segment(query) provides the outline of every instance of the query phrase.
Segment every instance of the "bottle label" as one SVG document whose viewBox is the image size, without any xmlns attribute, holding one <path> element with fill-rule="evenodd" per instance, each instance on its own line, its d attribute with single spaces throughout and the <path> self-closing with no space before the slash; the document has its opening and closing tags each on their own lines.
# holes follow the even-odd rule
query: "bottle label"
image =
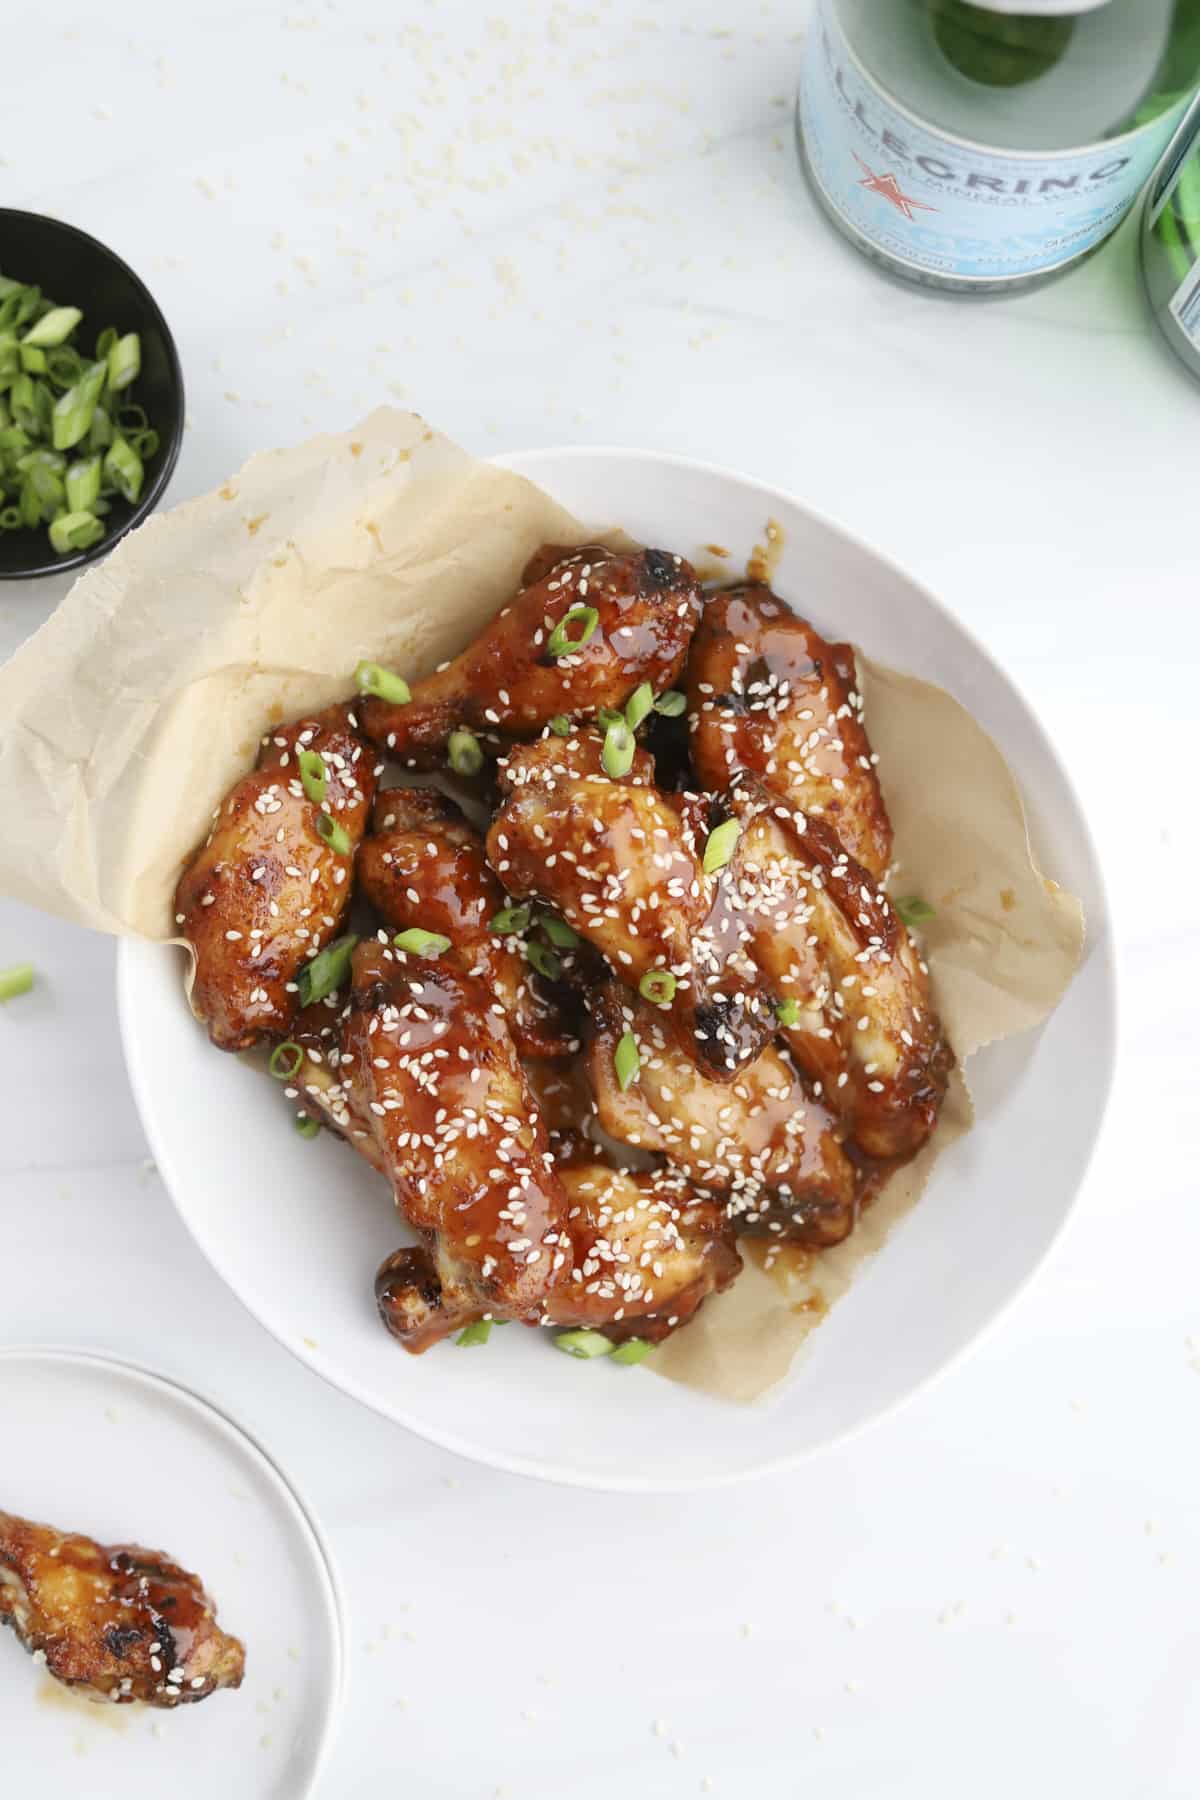
<svg viewBox="0 0 1200 1800">
<path fill-rule="evenodd" d="M 1112 141 L 1080 150 L 1023 152 L 994 150 L 926 125 L 883 90 L 855 57 L 838 22 L 833 0 L 818 0 L 805 48 L 799 103 L 805 150 L 811 170 L 828 205 L 853 233 L 900 263 L 965 282 L 1016 279 L 1052 270 L 1092 247 L 1117 226 L 1151 172 L 1183 110 L 1184 101 L 1155 120 Z"/>
<path fill-rule="evenodd" d="M 1182 331 L 1196 348 L 1200 350 L 1200 261 L 1197 261 L 1170 300 L 1169 309 Z"/>
</svg>

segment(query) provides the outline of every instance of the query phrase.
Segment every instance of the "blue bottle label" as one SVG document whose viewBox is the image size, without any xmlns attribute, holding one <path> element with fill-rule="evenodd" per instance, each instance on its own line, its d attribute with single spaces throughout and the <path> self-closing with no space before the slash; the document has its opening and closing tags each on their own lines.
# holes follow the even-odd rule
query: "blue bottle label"
<svg viewBox="0 0 1200 1800">
<path fill-rule="evenodd" d="M 976 144 L 924 124 L 882 89 L 855 57 L 839 25 L 833 0 L 818 0 L 806 45 L 799 100 L 801 126 L 810 169 L 828 205 L 853 233 L 899 263 L 966 282 L 1017 279 L 1052 270 L 1094 246 L 1117 226 L 1151 172 L 1183 110 L 1183 102 L 1154 121 L 1109 142 L 1064 152 L 1010 152 Z"/>
</svg>

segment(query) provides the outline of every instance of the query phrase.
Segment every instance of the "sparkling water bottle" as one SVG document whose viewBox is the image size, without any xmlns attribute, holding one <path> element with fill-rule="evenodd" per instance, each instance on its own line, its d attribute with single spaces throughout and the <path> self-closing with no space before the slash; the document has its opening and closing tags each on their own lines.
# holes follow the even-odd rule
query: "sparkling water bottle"
<svg viewBox="0 0 1200 1800">
<path fill-rule="evenodd" d="M 898 277 L 962 293 L 989 293 L 1026 287 L 1071 267 L 1113 232 L 1151 173 L 1200 79 L 1200 0 L 814 0 L 797 106 L 797 138 L 815 193 L 836 224 L 864 253 Z"/>
<path fill-rule="evenodd" d="M 1153 176 L 1147 193 L 1142 223 L 1142 264 L 1147 294 L 1156 317 L 1172 347 L 1195 376 L 1200 380 L 1200 97 L 1189 110 Z"/>
</svg>

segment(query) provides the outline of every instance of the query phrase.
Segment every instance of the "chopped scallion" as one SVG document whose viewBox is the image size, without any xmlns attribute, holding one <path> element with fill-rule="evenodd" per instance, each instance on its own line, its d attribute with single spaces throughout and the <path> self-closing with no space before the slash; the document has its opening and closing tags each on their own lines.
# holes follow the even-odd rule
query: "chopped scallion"
<svg viewBox="0 0 1200 1800">
<path fill-rule="evenodd" d="M 269 1072 L 276 1080 L 291 1081 L 297 1076 L 304 1063 L 304 1053 L 300 1045 L 292 1040 L 287 1040 L 275 1046 L 268 1061 Z"/>
<path fill-rule="evenodd" d="M 539 927 L 557 948 L 570 949 L 578 945 L 580 941 L 578 934 L 564 921 L 551 914 L 544 914 L 539 917 Z"/>
<path fill-rule="evenodd" d="M 525 944 L 525 953 L 528 961 L 535 970 L 549 980 L 556 980 L 562 975 L 561 961 L 554 952 L 533 939 Z"/>
<path fill-rule="evenodd" d="M 907 896 L 892 900 L 893 907 L 906 926 L 917 926 L 936 916 L 935 908 L 919 896 Z"/>
<path fill-rule="evenodd" d="M 555 1347 L 564 1353 L 579 1359 L 589 1359 L 612 1354 L 615 1349 L 612 1341 L 599 1332 L 587 1329 L 576 1329 L 557 1333 L 554 1339 Z"/>
<path fill-rule="evenodd" d="M 661 1006 L 669 1005 L 673 999 L 677 988 L 676 977 L 668 970 L 656 968 L 646 972 L 640 980 L 638 990 L 642 997 L 653 1004 Z"/>
<path fill-rule="evenodd" d="M 330 814 L 320 812 L 316 821 L 316 828 L 319 836 L 334 853 L 341 856 L 349 856 L 352 851 L 351 839 L 343 828 Z"/>
<path fill-rule="evenodd" d="M 682 691 L 672 689 L 666 691 L 657 698 L 654 703 L 654 710 L 661 715 L 667 717 L 676 717 L 681 715 L 686 711 L 687 705 L 686 695 Z"/>
<path fill-rule="evenodd" d="M 302 966 L 297 976 L 297 989 L 300 1007 L 305 1007 L 326 997 L 340 987 L 350 972 L 352 954 L 359 938 L 353 934 L 347 934 L 330 944 Z"/>
<path fill-rule="evenodd" d="M 653 1345 L 646 1340 L 630 1338 L 616 1348 L 613 1353 L 612 1360 L 615 1365 L 632 1366 L 641 1363 L 652 1351 Z"/>
<path fill-rule="evenodd" d="M 635 1037 L 632 1032 L 626 1031 L 618 1042 L 614 1054 L 614 1069 L 620 1090 L 624 1093 L 640 1076 L 640 1058 Z"/>
<path fill-rule="evenodd" d="M 624 716 L 630 730 L 635 730 L 650 713 L 654 706 L 653 688 L 649 682 L 643 682 L 633 692 L 626 704 Z"/>
<path fill-rule="evenodd" d="M 493 916 L 489 923 L 489 929 L 500 934 L 521 934 L 528 928 L 531 918 L 531 908 L 527 905 L 515 905 L 502 908 Z"/>
<path fill-rule="evenodd" d="M 411 700 L 411 689 L 406 681 L 376 662 L 364 660 L 358 663 L 355 672 L 355 683 L 360 693 L 378 698 L 395 705 L 408 704 Z"/>
<path fill-rule="evenodd" d="M 315 1117 L 303 1112 L 297 1114 L 294 1119 L 294 1129 L 300 1138 L 309 1139 L 315 1138 L 319 1134 L 321 1127 L 319 1122 Z"/>
<path fill-rule="evenodd" d="M 303 748 L 297 754 L 297 759 L 302 787 L 308 798 L 318 805 L 325 800 L 327 789 L 327 771 L 323 757 L 317 752 Z"/>
<path fill-rule="evenodd" d="M 0 970 L 0 1003 L 22 995 L 30 991 L 34 983 L 34 969 L 32 963 L 22 963 Z"/>
<path fill-rule="evenodd" d="M 486 1344 L 490 1337 L 492 1324 L 491 1320 L 485 1319 L 474 1322 L 466 1327 L 455 1339 L 456 1345 L 466 1347 L 476 1346 Z"/>
<path fill-rule="evenodd" d="M 622 779 L 633 766 L 636 743 L 634 736 L 626 722 L 622 719 L 610 725 L 606 731 L 601 755 L 602 767 L 612 779 Z"/>
<path fill-rule="evenodd" d="M 428 931 L 418 927 L 412 927 L 402 931 L 394 936 L 393 943 L 401 950 L 419 955 L 437 956 L 451 947 L 451 939 L 443 934 Z"/>
<path fill-rule="evenodd" d="M 564 738 L 570 735 L 572 728 L 571 720 L 565 715 L 559 714 L 552 716 L 548 722 L 548 727 L 552 734 Z"/>
<path fill-rule="evenodd" d="M 595 608 L 584 605 L 576 605 L 568 610 L 551 632 L 547 642 L 548 653 L 556 658 L 572 654 L 584 646 L 594 634 L 599 624 L 599 613 Z"/>
<path fill-rule="evenodd" d="M 793 1028 L 799 1023 L 801 1010 L 798 1000 L 793 997 L 780 1002 L 776 1007 L 776 1015 L 779 1022 L 785 1028 Z"/>
<path fill-rule="evenodd" d="M 451 768 L 461 776 L 470 777 L 477 775 L 482 768 L 484 759 L 482 749 L 478 739 L 473 733 L 465 728 L 458 728 L 450 733 L 447 743 L 448 760 Z"/>
<path fill-rule="evenodd" d="M 740 826 L 737 820 L 727 819 L 713 830 L 706 841 L 703 857 L 703 869 L 706 874 L 714 874 L 731 861 L 740 833 Z"/>
</svg>

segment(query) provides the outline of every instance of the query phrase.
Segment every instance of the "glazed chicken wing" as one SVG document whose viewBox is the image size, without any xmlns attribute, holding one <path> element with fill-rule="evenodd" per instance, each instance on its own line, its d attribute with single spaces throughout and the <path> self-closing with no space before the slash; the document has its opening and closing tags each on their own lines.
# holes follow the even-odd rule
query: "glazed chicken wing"
<svg viewBox="0 0 1200 1800">
<path fill-rule="evenodd" d="M 659 1008 L 610 983 L 593 996 L 588 1064 L 600 1125 L 612 1138 L 642 1150 L 660 1153 L 695 1184 L 722 1198 L 737 1230 L 816 1247 L 841 1241 L 853 1228 L 857 1216 L 858 1176 L 842 1146 L 838 1121 L 829 1109 L 809 1095 L 788 1055 L 772 1043 L 728 1085 L 708 1081 L 682 1053 Z M 623 1091 L 616 1073 L 615 1048 L 625 1033 L 632 1033 L 639 1054 L 635 1079 Z"/>
<path fill-rule="evenodd" d="M 852 1140 L 869 1156 L 886 1159 L 913 1155 L 935 1125 L 953 1061 L 930 998 L 928 978 L 907 931 L 882 891 L 850 856 L 824 820 L 798 812 L 767 793 L 752 777 L 737 777 L 728 798 L 743 826 L 734 865 L 738 904 L 752 934 L 752 952 L 783 1011 L 780 1028 L 799 1067 L 817 1082 L 817 1092 L 846 1122 Z"/>
<path fill-rule="evenodd" d="M 614 973 L 633 986 L 653 970 L 667 971 L 677 982 L 671 1018 L 685 1050 L 712 1079 L 729 1080 L 758 1054 L 774 1024 L 755 966 L 745 954 L 741 924 L 728 902 L 729 876 L 724 870 L 706 874 L 703 867 L 705 840 L 696 813 L 650 786 L 650 759 L 639 752 L 627 777 L 610 780 L 601 766 L 601 739 L 581 732 L 568 739 L 547 738 L 513 751 L 498 767 L 503 800 L 488 836 L 488 858 L 511 895 L 547 901 L 601 953 Z"/>
<path fill-rule="evenodd" d="M 448 937 L 451 944 L 444 961 L 483 980 L 503 1006 L 518 1050 L 528 1056 L 564 1056 L 579 1050 L 576 1021 L 568 1015 L 569 992 L 561 983 L 551 987 L 531 966 L 523 952 L 520 932 L 491 930 L 491 923 L 511 902 L 487 861 L 482 839 L 451 801 L 431 789 L 395 788 L 380 794 L 375 804 L 373 832 L 362 843 L 355 863 L 359 887 L 388 925 L 400 930 L 415 926 Z"/>
<path fill-rule="evenodd" d="M 826 818 L 852 857 L 879 880 L 891 861 L 892 832 L 862 720 L 852 649 L 847 645 L 828 643 L 761 583 L 747 582 L 709 597 L 688 658 L 688 686 L 692 758 L 701 783 L 722 793 L 738 770 L 748 770 L 796 808 Z"/>
<path fill-rule="evenodd" d="M 277 1063 L 285 1080 L 284 1097 L 303 1112 L 342 1138 L 386 1178 L 387 1170 L 382 1149 L 372 1128 L 373 1120 L 357 1087 L 350 1078 L 350 1068 L 342 1069 L 342 1017 L 347 997 L 344 991 L 336 990 L 321 1001 L 313 1002 L 295 1017 L 287 1038 L 276 1049 Z"/>
<path fill-rule="evenodd" d="M 246 1657 L 242 1643 L 217 1627 L 214 1606 L 197 1578 L 158 1553 L 133 1545 L 103 1546 L 88 1538 L 0 1512 L 0 1621 L 11 1624 L 24 1645 L 61 1682 L 99 1700 L 167 1707 L 203 1700 L 218 1689 L 239 1687 Z"/>
<path fill-rule="evenodd" d="M 355 948 L 349 1010 L 343 1022 L 340 1072 L 368 1116 L 400 1210 L 435 1252 L 440 1278 L 472 1291 L 483 1309 L 501 1318 L 524 1317 L 539 1308 L 570 1269 L 570 1246 L 565 1234 L 565 1205 L 543 1126 L 531 1102 L 501 1006 L 481 981 L 436 961 L 391 947 L 383 933 Z"/>
<path fill-rule="evenodd" d="M 634 688 L 647 681 L 658 691 L 669 686 L 680 670 L 700 613 L 701 595 L 694 569 L 678 555 L 653 549 L 621 553 L 592 544 L 578 549 L 546 545 L 527 567 L 524 587 L 461 655 L 413 687 L 411 701 L 400 706 L 374 697 L 363 703 L 363 724 L 371 737 L 409 767 L 440 766 L 451 731 L 463 725 L 492 743 L 536 736 L 556 714 L 575 715 L 623 705 Z M 582 640 L 594 616 L 595 624 L 575 651 L 567 645 Z M 561 624 L 564 638 L 553 637 Z"/>
<path fill-rule="evenodd" d="M 285 1033 L 299 1005 L 295 982 L 304 962 L 336 935 L 349 903 L 354 850 L 363 834 L 376 781 L 371 752 L 357 732 L 350 709 L 339 706 L 270 733 L 263 740 L 256 769 L 237 783 L 217 810 L 209 835 L 184 872 L 176 892 L 175 917 L 196 958 L 192 1003 L 217 1048 L 244 1050 L 266 1035 Z M 321 801 L 310 798 L 301 778 L 303 770 L 325 790 Z"/>
<path fill-rule="evenodd" d="M 617 1343 L 633 1337 L 656 1343 L 687 1322 L 708 1295 L 728 1287 L 742 1266 L 723 1207 L 666 1172 L 626 1174 L 600 1162 L 584 1162 L 559 1171 L 567 1199 L 567 1228 L 572 1249 L 570 1277 L 553 1289 L 530 1323 L 599 1329 Z M 397 1252 L 379 1271 L 377 1295 L 384 1324 L 409 1348 L 420 1347 L 483 1317 L 476 1301 L 458 1284 L 444 1282 L 432 1256 L 419 1250 Z"/>
</svg>

